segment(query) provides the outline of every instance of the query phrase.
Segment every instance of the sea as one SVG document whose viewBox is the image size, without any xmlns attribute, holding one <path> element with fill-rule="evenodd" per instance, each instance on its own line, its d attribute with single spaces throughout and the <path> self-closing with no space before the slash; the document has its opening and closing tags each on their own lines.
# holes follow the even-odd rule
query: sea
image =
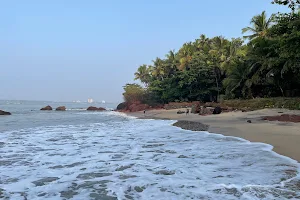
<svg viewBox="0 0 300 200">
<path fill-rule="evenodd" d="M 53 200 L 70 199 L 81 200 L 90 199 L 109 200 L 122 199 L 163 200 L 200 199 L 207 200 L 236 200 L 243 199 L 247 200 L 266 199 L 270 200 L 295 199 L 300 199 L 300 188 L 299 163 L 287 157 L 282 156 L 272 151 L 272 146 L 261 143 L 252 143 L 243 139 L 205 132 L 195 132 L 181 129 L 171 125 L 176 121 L 164 120 L 138 119 L 118 112 L 110 111 L 98 112 L 86 111 L 87 107 L 91 105 L 106 107 L 109 111 L 115 108 L 117 104 L 52 102 L 24 101 L 0 101 L 0 109 L 11 112 L 12 116 L 0 116 L 0 199 L 25 200 Z M 67 107 L 67 111 L 39 111 L 46 105 Z"/>
</svg>

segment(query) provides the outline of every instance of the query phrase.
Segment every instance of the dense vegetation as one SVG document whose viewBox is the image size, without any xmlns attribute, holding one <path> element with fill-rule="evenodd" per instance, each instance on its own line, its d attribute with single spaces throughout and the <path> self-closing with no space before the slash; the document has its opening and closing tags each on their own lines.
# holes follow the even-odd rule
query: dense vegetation
<svg viewBox="0 0 300 200">
<path fill-rule="evenodd" d="M 178 51 L 170 50 L 164 58 L 156 58 L 151 65 L 141 65 L 135 74 L 135 79 L 141 81 L 144 85 L 144 87 L 134 84 L 128 84 L 124 87 L 125 93 L 123 94 L 126 101 L 136 101 L 164 103 L 175 101 L 219 101 L 221 97 L 224 99 L 252 99 L 258 97 L 291 97 L 300 96 L 300 12 L 295 11 L 300 1 L 284 0 L 274 0 L 273 3 L 288 5 L 291 9 L 291 13 L 281 13 L 273 14 L 268 18 L 265 11 L 251 19 L 250 26 L 242 29 L 242 33 L 246 34 L 243 39 L 237 38 L 227 39 L 221 36 L 210 38 L 202 35 L 194 41 L 185 43 Z"/>
</svg>

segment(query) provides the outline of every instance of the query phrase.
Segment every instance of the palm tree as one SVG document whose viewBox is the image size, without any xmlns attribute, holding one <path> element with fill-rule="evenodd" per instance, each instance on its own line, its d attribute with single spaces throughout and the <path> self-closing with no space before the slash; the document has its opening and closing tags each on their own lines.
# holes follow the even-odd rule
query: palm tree
<svg viewBox="0 0 300 200">
<path fill-rule="evenodd" d="M 259 15 L 257 15 L 252 18 L 250 24 L 253 26 L 251 27 L 247 27 L 242 29 L 242 33 L 250 32 L 254 33 L 252 35 L 244 36 L 244 38 L 247 38 L 251 40 L 258 37 L 265 37 L 269 28 L 272 26 L 273 20 L 274 19 L 273 15 L 268 19 L 267 20 L 266 12 L 264 11 Z"/>
<path fill-rule="evenodd" d="M 178 70 L 182 71 L 186 69 L 189 65 L 190 61 L 192 60 L 192 56 L 195 50 L 195 49 L 192 43 L 190 42 L 188 42 L 183 45 L 178 52 L 178 55 L 180 64 L 177 66 Z"/>
<path fill-rule="evenodd" d="M 244 97 L 248 94 L 245 93 L 248 91 L 249 93 L 249 90 L 252 84 L 251 83 L 251 79 L 249 79 L 250 71 L 249 63 L 243 62 L 241 62 L 234 66 L 230 71 L 227 78 L 225 79 L 223 83 L 226 89 L 226 94 L 230 96 L 232 97 L 230 98 Z M 236 94 L 239 93 L 239 94 L 237 97 Z"/>
<path fill-rule="evenodd" d="M 163 60 L 157 57 L 156 59 L 152 61 L 154 66 L 152 67 L 151 68 L 152 75 L 157 78 L 161 80 L 162 80 L 164 75 L 165 75 L 165 72 Z"/>
<path fill-rule="evenodd" d="M 138 79 L 143 83 L 144 83 L 146 87 L 147 87 L 150 80 L 150 76 L 149 67 L 148 69 L 147 65 L 143 64 L 145 65 L 141 65 L 138 69 L 137 72 L 134 73 L 135 77 L 134 81 L 135 80 L 139 80 Z"/>
<path fill-rule="evenodd" d="M 175 70 L 178 68 L 179 64 L 180 64 L 178 58 L 177 60 L 176 54 L 174 50 L 170 50 L 168 54 L 166 54 L 165 67 L 166 69 L 165 70 L 168 76 L 170 76 L 174 75 Z"/>
</svg>

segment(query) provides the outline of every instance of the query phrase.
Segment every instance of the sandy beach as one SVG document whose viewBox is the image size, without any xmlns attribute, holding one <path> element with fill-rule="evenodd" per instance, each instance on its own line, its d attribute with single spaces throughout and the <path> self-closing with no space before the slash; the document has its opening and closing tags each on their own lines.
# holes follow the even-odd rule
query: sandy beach
<svg viewBox="0 0 300 200">
<path fill-rule="evenodd" d="M 239 111 L 235 112 L 224 113 L 217 115 L 213 115 L 203 116 L 195 114 L 177 114 L 178 108 L 173 110 L 153 110 L 147 111 L 145 115 L 141 112 L 130 113 L 130 115 L 141 118 L 163 119 L 192 121 L 195 122 L 199 122 L 209 126 L 208 131 L 211 133 L 215 133 L 222 134 L 226 136 L 233 136 L 242 138 L 254 142 L 258 142 L 270 144 L 274 147 L 273 151 L 296 160 L 300 163 L 300 123 L 269 121 L 262 120 L 262 117 L 267 116 L 274 116 L 284 114 L 293 114 L 300 115 L 300 111 L 283 109 L 266 109 L 248 112 L 243 112 Z M 252 123 L 248 123 L 247 120 L 251 120 Z"/>
</svg>

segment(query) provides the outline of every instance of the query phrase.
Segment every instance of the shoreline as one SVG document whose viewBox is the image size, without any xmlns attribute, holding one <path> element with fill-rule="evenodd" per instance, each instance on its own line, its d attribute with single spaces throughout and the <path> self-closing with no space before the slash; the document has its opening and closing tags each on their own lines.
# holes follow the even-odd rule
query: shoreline
<svg viewBox="0 0 300 200">
<path fill-rule="evenodd" d="M 187 130 L 198 131 L 206 131 L 210 133 L 220 134 L 226 136 L 231 136 L 240 138 L 251 142 L 264 143 L 273 146 L 272 151 L 292 159 L 300 163 L 300 123 L 272 121 L 266 121 L 261 118 L 268 116 L 274 116 L 284 114 L 293 114 L 300 115 L 300 110 L 274 109 L 265 109 L 248 112 L 230 112 L 217 115 L 211 115 L 203 116 L 196 114 L 191 114 L 187 115 L 183 114 L 177 114 L 178 109 L 174 109 L 170 110 L 148 110 L 144 116 L 144 112 L 138 112 L 126 113 L 127 115 L 136 117 L 140 119 L 176 120 L 178 124 L 174 123 L 173 125 Z M 251 119 L 251 123 L 246 122 Z"/>
</svg>

